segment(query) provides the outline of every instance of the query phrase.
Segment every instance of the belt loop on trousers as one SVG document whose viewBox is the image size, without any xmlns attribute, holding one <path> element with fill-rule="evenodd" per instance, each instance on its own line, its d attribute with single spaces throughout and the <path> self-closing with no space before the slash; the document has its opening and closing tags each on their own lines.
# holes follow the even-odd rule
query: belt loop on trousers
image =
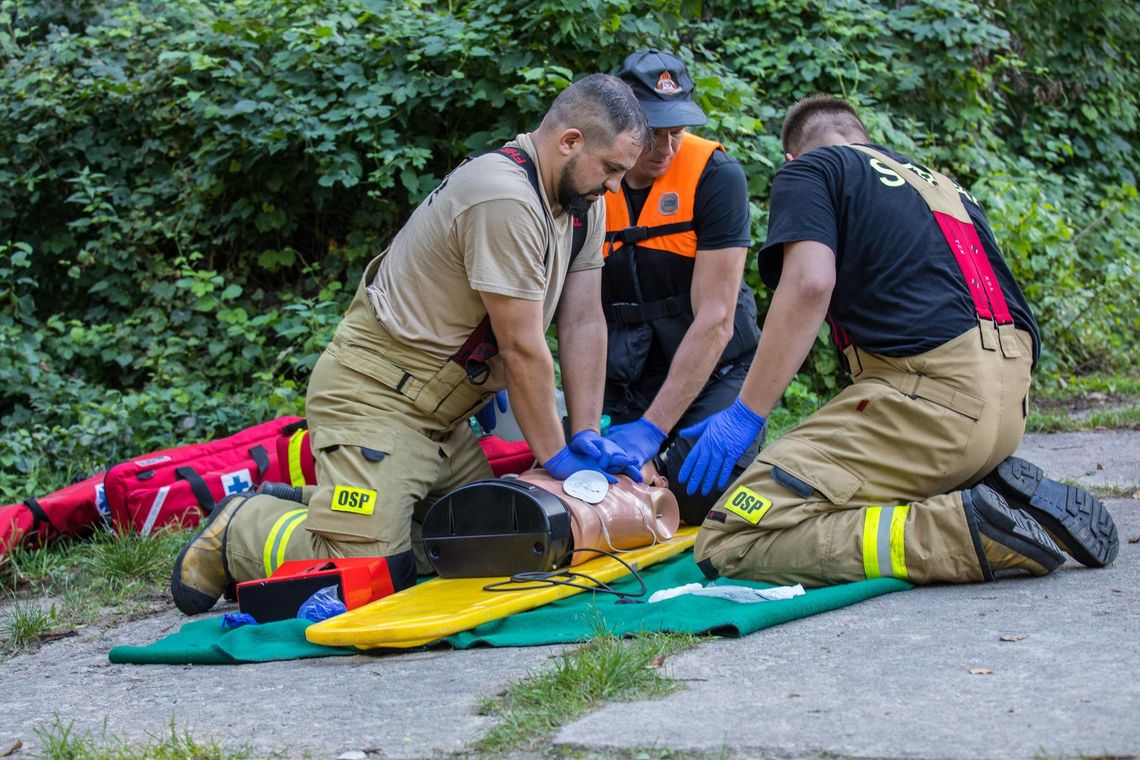
<svg viewBox="0 0 1140 760">
<path fill-rule="evenodd" d="M 978 323 L 978 327 L 981 339 L 982 348 L 989 351 L 996 351 L 998 348 L 998 341 L 994 331 L 995 324 L 991 321 L 979 318 Z"/>
<path fill-rule="evenodd" d="M 909 376 L 903 381 L 904 385 L 910 380 L 910 390 L 901 389 L 903 393 L 912 399 L 918 398 L 918 390 L 924 376 L 920 373 L 916 373 Z"/>
<path fill-rule="evenodd" d="M 1021 356 L 1021 351 L 1017 339 L 1015 326 L 1011 323 L 1005 324 L 997 325 L 997 337 L 1003 356 L 1008 359 L 1017 358 Z"/>
</svg>

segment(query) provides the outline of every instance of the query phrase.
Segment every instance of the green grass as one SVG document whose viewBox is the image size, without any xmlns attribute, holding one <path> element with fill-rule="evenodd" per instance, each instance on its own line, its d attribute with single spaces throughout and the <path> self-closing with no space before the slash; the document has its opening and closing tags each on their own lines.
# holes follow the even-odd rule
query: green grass
<svg viewBox="0 0 1140 760">
<path fill-rule="evenodd" d="M 58 627 L 60 620 L 56 606 L 53 604 L 45 608 L 32 602 L 18 601 L 0 611 L 0 627 L 12 647 L 27 648 L 40 642 L 49 632 Z"/>
<path fill-rule="evenodd" d="M 1140 397 L 1140 376 L 1092 374 L 1088 375 L 1059 377 L 1052 380 L 1043 380 L 1035 376 L 1034 393 L 1038 398 L 1064 402 L 1092 393 L 1099 393 L 1125 397 Z"/>
<path fill-rule="evenodd" d="M 1027 432 L 1066 432 L 1103 429 L 1140 429 L 1140 404 L 1134 404 L 1125 408 L 1120 409 L 1092 411 L 1088 416 L 1074 417 L 1067 411 L 1031 411 L 1027 424 Z"/>
<path fill-rule="evenodd" d="M 1126 375 L 1084 375 L 1075 377 L 1060 377 L 1047 380 L 1036 378 L 1030 396 L 1032 408 L 1026 428 L 1032 432 L 1066 432 L 1097 429 L 1135 429 L 1140 427 L 1140 376 Z"/>
<path fill-rule="evenodd" d="M 16 650 L 34 647 L 45 639 L 102 619 L 130 617 L 145 614 L 166 601 L 170 569 L 177 553 L 191 533 L 185 530 L 163 530 L 149 537 L 100 529 L 87 540 L 63 540 L 42 548 L 13 547 L 0 571 L 0 596 L 13 602 L 0 607 L 0 650 Z M 28 597 L 46 597 L 53 600 L 51 620 L 47 619 L 21 600 Z"/>
<path fill-rule="evenodd" d="M 698 640 L 690 635 L 650 634 L 630 639 L 621 639 L 607 633 L 601 633 L 584 645 L 561 656 L 553 671 L 531 674 L 497 698 L 486 698 L 477 709 L 478 713 L 496 716 L 499 722 L 477 742 L 474 749 L 483 754 L 500 755 L 517 750 L 535 750 L 545 746 L 547 738 L 555 729 L 605 701 L 619 699 L 639 699 L 662 695 L 673 690 L 677 684 L 662 676 L 660 666 L 664 659 L 693 645 Z"/>
<path fill-rule="evenodd" d="M 172 719 L 169 735 L 154 738 L 146 743 L 131 742 L 118 737 L 108 736 L 105 729 L 101 736 L 84 735 L 74 732 L 73 723 L 63 723 L 58 717 L 53 724 L 46 728 L 36 728 L 35 732 L 41 744 L 39 756 L 47 760 L 235 760 L 252 756 L 249 750 L 228 751 L 212 740 L 195 739 L 186 731 L 179 734 Z"/>
</svg>

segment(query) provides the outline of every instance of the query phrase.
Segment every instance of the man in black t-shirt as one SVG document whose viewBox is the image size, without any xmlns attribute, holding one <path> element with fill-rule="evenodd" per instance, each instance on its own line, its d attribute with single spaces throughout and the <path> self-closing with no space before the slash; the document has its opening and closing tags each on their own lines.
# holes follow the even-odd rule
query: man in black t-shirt
<svg viewBox="0 0 1140 760">
<path fill-rule="evenodd" d="M 917 583 L 992 580 L 998 571 L 1017 569 L 1044 576 L 1065 561 L 1062 549 L 1087 566 L 1111 563 L 1119 549 L 1116 529 L 1104 505 L 1086 490 L 1048 480 L 1038 467 L 1012 456 L 1024 432 L 1031 369 L 1039 353 L 1040 336 L 1025 299 L 1004 262 L 982 210 L 972 196 L 948 178 L 888 149 L 870 145 L 865 127 L 849 104 L 823 95 L 798 102 L 787 114 L 782 135 L 788 162 L 773 179 L 769 232 L 759 261 L 762 278 L 775 290 L 756 358 L 734 405 L 681 433 L 701 435 L 679 474 L 691 491 L 725 486 L 734 463 L 801 366 L 825 318 L 855 383 L 763 451 L 709 512 L 697 539 L 696 558 L 706 574 L 812 586 L 889 576 Z"/>
<path fill-rule="evenodd" d="M 741 281 L 751 234 L 747 182 L 744 172 L 719 143 L 689 134 L 686 127 L 704 124 L 708 118 L 691 98 L 693 83 L 682 60 L 669 53 L 650 50 L 629 54 L 617 75 L 631 86 L 646 114 L 657 141 L 625 176 L 619 193 L 606 194 L 607 218 L 602 300 L 610 332 L 604 410 L 617 425 L 608 436 L 634 457 L 637 468 L 652 458 L 674 486 L 683 521 L 698 526 L 719 494 L 688 494 L 678 486 L 677 474 L 694 441 L 675 432 L 729 406 L 740 390 L 759 338 L 754 295 Z M 752 441 L 741 454 L 741 471 L 755 455 L 756 443 Z"/>
</svg>

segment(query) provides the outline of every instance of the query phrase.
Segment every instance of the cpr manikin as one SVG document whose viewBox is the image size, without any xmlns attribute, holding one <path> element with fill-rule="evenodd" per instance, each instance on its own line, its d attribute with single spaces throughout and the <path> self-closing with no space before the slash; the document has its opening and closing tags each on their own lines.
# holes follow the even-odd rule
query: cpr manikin
<svg viewBox="0 0 1140 760">
<path fill-rule="evenodd" d="M 560 481 L 541 469 L 532 469 L 517 476 L 472 482 L 444 495 L 426 514 L 423 525 L 423 545 L 429 561 L 442 577 L 500 576 L 578 564 L 601 555 L 590 548 L 615 553 L 647 546 L 672 538 L 680 524 L 676 497 L 667 489 L 667 481 L 648 463 L 642 472 L 643 484 L 621 474 L 612 486 L 599 474 L 585 471 Z"/>
</svg>

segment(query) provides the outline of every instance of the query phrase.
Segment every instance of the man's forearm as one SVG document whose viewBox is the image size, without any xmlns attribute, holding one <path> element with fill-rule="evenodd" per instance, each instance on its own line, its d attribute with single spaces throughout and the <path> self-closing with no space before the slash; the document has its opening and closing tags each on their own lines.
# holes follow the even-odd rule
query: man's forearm
<svg viewBox="0 0 1140 760">
<path fill-rule="evenodd" d="M 511 408 L 523 434 L 538 462 L 544 462 L 566 446 L 554 400 L 554 383 L 553 360 L 543 340 L 539 346 L 528 343 L 518 344 L 500 352 L 505 369 Z"/>
<path fill-rule="evenodd" d="M 784 271 L 765 320 L 756 354 L 739 397 L 753 410 L 764 417 L 768 417 L 808 355 L 826 315 L 834 283 L 834 254 L 823 244 L 806 241 L 785 245 Z"/>
<path fill-rule="evenodd" d="M 683 415 L 709 379 L 733 333 L 737 299 L 747 255 L 746 247 L 697 250 L 690 290 L 694 318 L 670 362 L 670 369 L 665 381 L 644 416 L 664 431 L 669 431 Z"/>
<path fill-rule="evenodd" d="M 586 321 L 559 325 L 559 359 L 570 427 L 573 433 L 584 429 L 599 430 L 605 377 L 605 359 L 607 348 L 607 325 L 601 318 Z"/>
<path fill-rule="evenodd" d="M 690 326 L 670 364 L 670 369 L 665 381 L 643 416 L 667 433 L 676 424 L 707 382 L 732 334 L 730 330 L 726 331 L 721 321 L 702 321 L 699 316 Z"/>
</svg>

